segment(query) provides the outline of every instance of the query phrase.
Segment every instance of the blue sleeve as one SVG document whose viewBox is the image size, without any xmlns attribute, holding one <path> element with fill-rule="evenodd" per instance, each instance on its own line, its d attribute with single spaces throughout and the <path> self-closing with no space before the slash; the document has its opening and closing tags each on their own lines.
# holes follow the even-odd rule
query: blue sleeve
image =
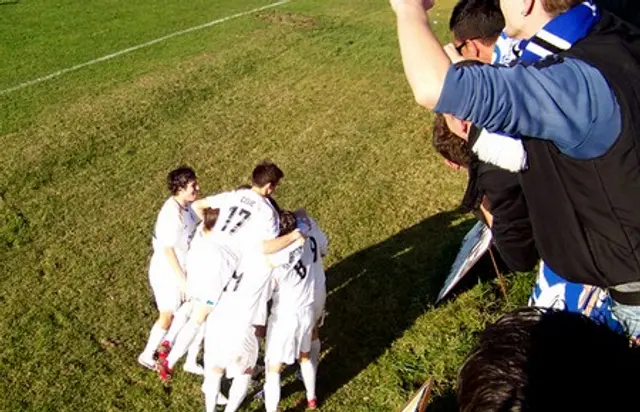
<svg viewBox="0 0 640 412">
<path fill-rule="evenodd" d="M 578 159 L 594 158 L 604 154 L 612 147 L 621 131 L 622 124 L 620 108 L 614 95 L 607 82 L 598 70 L 579 60 L 567 58 L 545 67 L 527 66 L 519 64 L 509 68 L 492 66 L 482 66 L 452 67 L 447 74 L 440 99 L 434 110 L 443 113 L 449 113 L 460 119 L 468 120 L 492 132 L 503 132 L 513 135 L 521 135 L 550 140 L 565 154 Z"/>
</svg>

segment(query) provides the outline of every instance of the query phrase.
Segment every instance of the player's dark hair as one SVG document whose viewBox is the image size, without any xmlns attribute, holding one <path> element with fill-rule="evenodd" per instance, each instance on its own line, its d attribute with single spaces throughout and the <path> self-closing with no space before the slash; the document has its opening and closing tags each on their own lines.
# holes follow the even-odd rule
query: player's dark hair
<svg viewBox="0 0 640 412">
<path fill-rule="evenodd" d="M 203 210 L 203 227 L 206 232 L 211 231 L 215 225 L 219 216 L 220 209 L 217 208 L 215 209 L 208 207 Z"/>
<path fill-rule="evenodd" d="M 493 44 L 497 39 L 505 26 L 505 21 L 502 13 L 500 9 L 498 0 L 460 0 L 454 7 L 450 19 L 449 26 L 454 35 L 455 39 L 459 41 L 465 41 L 473 39 L 477 39 L 486 45 Z"/>
<path fill-rule="evenodd" d="M 294 214 L 290 211 L 286 210 L 282 210 L 279 214 L 279 227 L 280 231 L 279 235 L 282 236 L 287 234 L 291 232 L 296 229 L 296 218 Z"/>
<path fill-rule="evenodd" d="M 170 191 L 172 195 L 176 195 L 181 189 L 185 189 L 192 181 L 197 181 L 197 177 L 195 171 L 189 167 L 185 166 L 183 166 L 171 171 L 167 176 L 166 182 L 168 190 Z"/>
<path fill-rule="evenodd" d="M 285 175 L 279 167 L 273 163 L 268 161 L 264 161 L 255 167 L 252 173 L 251 181 L 253 186 L 259 187 L 263 187 L 270 183 L 276 186 Z"/>
<path fill-rule="evenodd" d="M 502 316 L 495 323 L 488 326 L 482 334 L 476 347 L 460 369 L 457 384 L 457 400 L 461 412 L 529 412 L 625 410 L 624 405 L 635 401 L 633 388 L 636 383 L 631 377 L 639 368 L 637 349 L 629 349 L 628 338 L 580 314 L 563 311 L 546 310 L 537 308 L 524 308 Z M 589 391 L 590 385 L 597 385 L 597 390 Z"/>
<path fill-rule="evenodd" d="M 441 114 L 437 114 L 434 123 L 433 128 L 432 143 L 437 152 L 441 154 L 446 159 L 458 165 L 465 167 L 469 167 L 471 160 L 471 155 L 468 142 L 451 132 L 446 123 L 444 116 Z"/>
</svg>

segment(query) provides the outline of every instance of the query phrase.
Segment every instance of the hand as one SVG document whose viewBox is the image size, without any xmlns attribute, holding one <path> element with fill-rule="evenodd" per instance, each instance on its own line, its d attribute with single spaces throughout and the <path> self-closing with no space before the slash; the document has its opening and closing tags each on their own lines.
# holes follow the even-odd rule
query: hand
<svg viewBox="0 0 640 412">
<path fill-rule="evenodd" d="M 185 302 L 187 299 L 186 292 L 187 286 L 186 282 L 186 278 L 183 273 L 179 281 L 179 285 L 180 295 L 181 302 Z"/>
<path fill-rule="evenodd" d="M 299 229 L 295 229 L 294 233 L 296 233 L 295 240 L 296 241 L 301 241 L 303 244 L 304 242 L 308 236 L 308 232 L 304 232 Z"/>
<path fill-rule="evenodd" d="M 311 226 L 311 222 L 310 218 L 308 214 L 304 208 L 299 208 L 293 212 L 297 219 L 300 219 L 306 226 L 310 228 Z"/>
<path fill-rule="evenodd" d="M 421 8 L 425 12 L 431 9 L 435 4 L 435 0 L 390 0 L 390 4 L 394 12 L 398 13 L 403 7 L 408 6 L 414 8 Z"/>
<path fill-rule="evenodd" d="M 466 60 L 458 51 L 453 43 L 448 43 L 443 47 L 445 52 L 454 65 L 455 64 L 463 60 Z"/>
</svg>

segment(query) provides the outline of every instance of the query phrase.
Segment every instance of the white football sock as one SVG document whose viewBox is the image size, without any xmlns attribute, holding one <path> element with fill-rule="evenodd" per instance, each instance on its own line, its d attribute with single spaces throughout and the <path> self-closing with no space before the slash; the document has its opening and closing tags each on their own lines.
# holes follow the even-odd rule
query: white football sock
<svg viewBox="0 0 640 412">
<path fill-rule="evenodd" d="M 267 412 L 276 412 L 279 404 L 281 394 L 280 381 L 280 373 L 276 372 L 267 372 L 266 375 L 264 387 L 264 394 L 265 408 Z"/>
<path fill-rule="evenodd" d="M 163 328 L 156 322 L 153 326 L 150 332 L 149 338 L 146 346 L 142 354 L 146 358 L 152 358 L 156 350 L 165 337 L 167 330 Z"/>
<path fill-rule="evenodd" d="M 204 322 L 199 328 L 197 333 L 195 337 L 190 345 L 188 349 L 186 361 L 187 364 L 197 365 L 197 357 L 199 353 L 201 344 L 202 344 L 204 338 L 205 328 Z"/>
<path fill-rule="evenodd" d="M 182 304 L 179 309 L 175 312 L 171 325 L 164 339 L 169 342 L 172 346 L 176 338 L 180 331 L 184 326 L 189 319 L 189 316 L 191 312 L 192 306 L 191 302 L 187 302 Z"/>
<path fill-rule="evenodd" d="M 320 339 L 316 339 L 311 341 L 311 353 L 310 355 L 313 362 L 317 371 L 318 364 L 319 364 L 321 348 L 321 343 Z"/>
<path fill-rule="evenodd" d="M 315 388 L 316 382 L 316 369 L 314 363 L 310 360 L 304 360 L 300 362 L 300 367 L 305 387 L 307 394 L 307 400 L 312 400 L 316 398 Z"/>
<path fill-rule="evenodd" d="M 235 377 L 230 388 L 228 398 L 228 402 L 225 408 L 224 412 L 235 412 L 239 408 L 245 397 L 249 387 L 251 380 L 251 374 L 242 374 Z"/>
<path fill-rule="evenodd" d="M 206 412 L 214 412 L 216 409 L 217 398 L 220 393 L 220 387 L 223 374 L 210 371 L 205 371 L 205 378 L 202 386 L 202 390 L 205 394 L 205 402 Z"/>
<path fill-rule="evenodd" d="M 167 359 L 169 368 L 172 369 L 179 359 L 186 353 L 189 346 L 192 342 L 197 334 L 200 327 L 194 320 L 190 319 L 180 331 L 175 340 L 175 343 L 172 347 Z"/>
</svg>

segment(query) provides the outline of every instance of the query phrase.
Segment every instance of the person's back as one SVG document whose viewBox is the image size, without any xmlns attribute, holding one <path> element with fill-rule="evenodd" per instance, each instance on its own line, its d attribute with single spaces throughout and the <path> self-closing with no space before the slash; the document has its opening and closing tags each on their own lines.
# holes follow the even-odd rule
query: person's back
<svg viewBox="0 0 640 412">
<path fill-rule="evenodd" d="M 538 237 L 544 237 L 545 241 L 538 243 L 543 257 L 552 269 L 569 280 L 580 281 L 610 288 L 614 300 L 620 303 L 637 304 L 640 300 L 640 289 L 632 285 L 640 282 L 640 215 L 637 206 L 640 201 L 640 147 L 637 143 L 640 135 L 640 99 L 640 85 L 628 79 L 640 75 L 640 31 L 605 12 L 590 35 L 545 65 L 552 65 L 567 60 L 580 60 L 595 68 L 605 77 L 620 109 L 620 134 L 605 152 L 589 158 L 571 157 L 561 152 L 554 142 L 537 139 L 524 139 L 529 159 L 529 170 L 522 173 L 523 188 L 530 194 L 531 214 Z M 631 286 L 617 290 L 617 286 L 631 284 Z M 552 208 L 556 213 L 547 213 Z"/>
<path fill-rule="evenodd" d="M 328 253 L 328 239 L 325 233 L 320 228 L 316 221 L 310 217 L 310 224 L 311 226 L 308 235 L 308 239 L 312 256 L 312 262 L 310 269 L 313 278 L 315 282 L 316 293 L 316 297 L 318 296 L 318 292 L 322 290 L 326 290 L 326 277 L 324 269 L 324 263 L 323 259 Z"/>
<path fill-rule="evenodd" d="M 273 296 L 273 303 L 272 312 L 282 314 L 292 314 L 299 309 L 312 305 L 315 292 L 315 281 L 311 268 L 313 261 L 310 250 L 310 239 L 306 240 L 301 259 L 291 268 L 274 269 L 274 279 L 277 285 L 276 290 Z"/>
<path fill-rule="evenodd" d="M 251 253 L 254 249 L 258 249 L 260 241 L 272 239 L 277 236 L 277 215 L 271 203 L 265 198 L 250 189 L 239 190 L 226 192 L 207 198 L 210 207 L 220 208 L 220 216 L 213 231 L 218 242 L 224 245 L 239 258 L 245 253 Z"/>
</svg>

